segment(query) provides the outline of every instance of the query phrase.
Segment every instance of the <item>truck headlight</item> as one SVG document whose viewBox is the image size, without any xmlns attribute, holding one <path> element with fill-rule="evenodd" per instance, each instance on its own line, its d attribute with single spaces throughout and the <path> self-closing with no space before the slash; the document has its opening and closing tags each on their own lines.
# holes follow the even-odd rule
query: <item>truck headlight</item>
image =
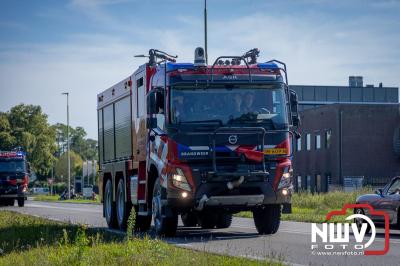
<svg viewBox="0 0 400 266">
<path fill-rule="evenodd" d="M 280 189 L 284 187 L 287 187 L 291 185 L 292 179 L 291 181 L 293 174 L 293 169 L 290 167 L 285 167 L 283 172 L 282 176 L 278 185 L 278 189 Z"/>
<path fill-rule="evenodd" d="M 187 191 L 191 191 L 191 189 L 189 183 L 188 183 L 186 178 L 181 168 L 176 168 L 176 173 L 172 175 L 172 182 L 174 186 Z"/>
</svg>

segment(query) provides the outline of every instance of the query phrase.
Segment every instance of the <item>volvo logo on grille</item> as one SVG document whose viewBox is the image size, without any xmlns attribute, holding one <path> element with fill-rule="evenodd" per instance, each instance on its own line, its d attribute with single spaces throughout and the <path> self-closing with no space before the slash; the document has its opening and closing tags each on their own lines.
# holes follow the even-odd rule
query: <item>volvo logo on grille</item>
<svg viewBox="0 0 400 266">
<path fill-rule="evenodd" d="M 232 135 L 230 136 L 229 136 L 228 140 L 231 145 L 232 143 L 232 145 L 236 144 L 238 139 L 237 135 Z"/>
</svg>

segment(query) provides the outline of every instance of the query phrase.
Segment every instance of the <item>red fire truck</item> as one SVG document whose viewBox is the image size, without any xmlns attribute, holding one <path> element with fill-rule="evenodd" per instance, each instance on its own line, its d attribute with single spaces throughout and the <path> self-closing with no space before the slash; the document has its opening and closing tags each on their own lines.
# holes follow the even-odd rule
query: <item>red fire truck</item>
<svg viewBox="0 0 400 266">
<path fill-rule="evenodd" d="M 26 159 L 26 154 L 21 151 L 9 151 L 5 152 L 0 150 L 0 204 L 4 204 L 10 206 L 14 206 L 16 199 L 19 207 L 23 207 L 26 196 L 25 194 L 27 190 L 29 179 L 30 166 Z"/>
<path fill-rule="evenodd" d="M 103 213 L 110 228 L 126 229 L 129 212 L 134 208 L 137 214 L 136 230 L 148 231 L 153 220 L 155 231 L 158 235 L 171 236 L 176 233 L 179 214 L 185 226 L 200 226 L 204 228 L 228 228 L 232 221 L 232 214 L 242 211 L 252 211 L 256 228 L 260 234 L 274 234 L 279 228 L 281 213 L 291 213 L 291 196 L 293 192 L 291 159 L 293 138 L 298 135 L 296 129 L 299 123 L 297 108 L 297 95 L 288 88 L 285 63 L 275 60 L 257 64 L 258 49 L 253 49 L 241 56 L 219 56 L 212 65 L 206 64 L 203 48 L 196 48 L 194 63 L 176 63 L 175 57 L 153 48 L 149 52 L 149 61 L 141 66 L 130 76 L 101 93 L 97 97 L 100 177 L 99 188 L 103 205 Z"/>
</svg>

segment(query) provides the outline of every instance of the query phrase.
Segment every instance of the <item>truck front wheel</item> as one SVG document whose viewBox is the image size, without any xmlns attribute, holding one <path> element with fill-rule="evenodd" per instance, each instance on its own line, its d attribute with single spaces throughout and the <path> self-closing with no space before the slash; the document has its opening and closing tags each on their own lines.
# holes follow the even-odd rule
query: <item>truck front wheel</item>
<svg viewBox="0 0 400 266">
<path fill-rule="evenodd" d="M 6 205 L 9 206 L 14 206 L 15 202 L 15 200 L 13 199 L 7 199 L 6 201 Z"/>
<path fill-rule="evenodd" d="M 197 226 L 198 222 L 198 220 L 197 215 L 193 212 L 188 212 L 181 214 L 181 216 L 182 222 L 185 227 L 193 227 Z"/>
<path fill-rule="evenodd" d="M 199 216 L 199 221 L 202 229 L 213 229 L 216 227 L 218 220 L 218 214 L 212 211 L 206 210 L 207 211 L 202 211 Z"/>
<path fill-rule="evenodd" d="M 228 213 L 223 213 L 219 214 L 217 219 L 216 228 L 221 229 L 227 228 L 231 226 L 232 220 L 232 214 Z"/>
<path fill-rule="evenodd" d="M 116 209 L 115 204 L 112 199 L 113 195 L 113 191 L 111 179 L 109 179 L 106 184 L 106 185 L 104 193 L 104 201 L 103 205 L 105 218 L 109 228 L 113 228 L 114 229 L 118 227 L 118 225 L 116 215 Z"/>
<path fill-rule="evenodd" d="M 175 235 L 176 233 L 178 221 L 178 216 L 176 212 L 168 207 L 168 205 L 163 205 L 163 201 L 165 201 L 165 192 L 161 186 L 159 177 L 155 182 L 153 190 L 152 207 L 152 212 L 154 225 L 156 234 L 162 236 L 170 237 Z"/>
<path fill-rule="evenodd" d="M 262 207 L 253 210 L 253 216 L 256 228 L 259 234 L 263 235 L 268 234 L 275 234 L 278 230 L 280 225 L 281 213 L 281 205 L 277 204 L 272 204 L 270 205 L 266 205 Z"/>
</svg>

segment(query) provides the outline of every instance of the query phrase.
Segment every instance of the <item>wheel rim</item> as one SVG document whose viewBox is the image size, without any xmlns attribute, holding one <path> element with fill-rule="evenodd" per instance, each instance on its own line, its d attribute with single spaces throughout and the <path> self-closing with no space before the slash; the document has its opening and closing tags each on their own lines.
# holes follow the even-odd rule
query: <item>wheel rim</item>
<svg viewBox="0 0 400 266">
<path fill-rule="evenodd" d="M 124 216 L 124 204 L 123 189 L 122 191 L 121 186 L 119 186 L 118 191 L 117 210 L 118 216 L 118 220 L 120 224 L 122 223 Z"/>
<path fill-rule="evenodd" d="M 161 219 L 161 194 L 159 188 L 157 187 L 154 192 L 153 194 L 152 205 L 152 209 L 153 221 L 156 229 L 157 231 L 159 227 L 160 229 Z"/>
<path fill-rule="evenodd" d="M 111 207 L 112 209 L 111 203 L 112 199 L 111 198 L 110 187 L 111 186 L 107 185 L 106 194 L 106 200 L 105 209 L 107 221 L 110 221 Z"/>
</svg>

